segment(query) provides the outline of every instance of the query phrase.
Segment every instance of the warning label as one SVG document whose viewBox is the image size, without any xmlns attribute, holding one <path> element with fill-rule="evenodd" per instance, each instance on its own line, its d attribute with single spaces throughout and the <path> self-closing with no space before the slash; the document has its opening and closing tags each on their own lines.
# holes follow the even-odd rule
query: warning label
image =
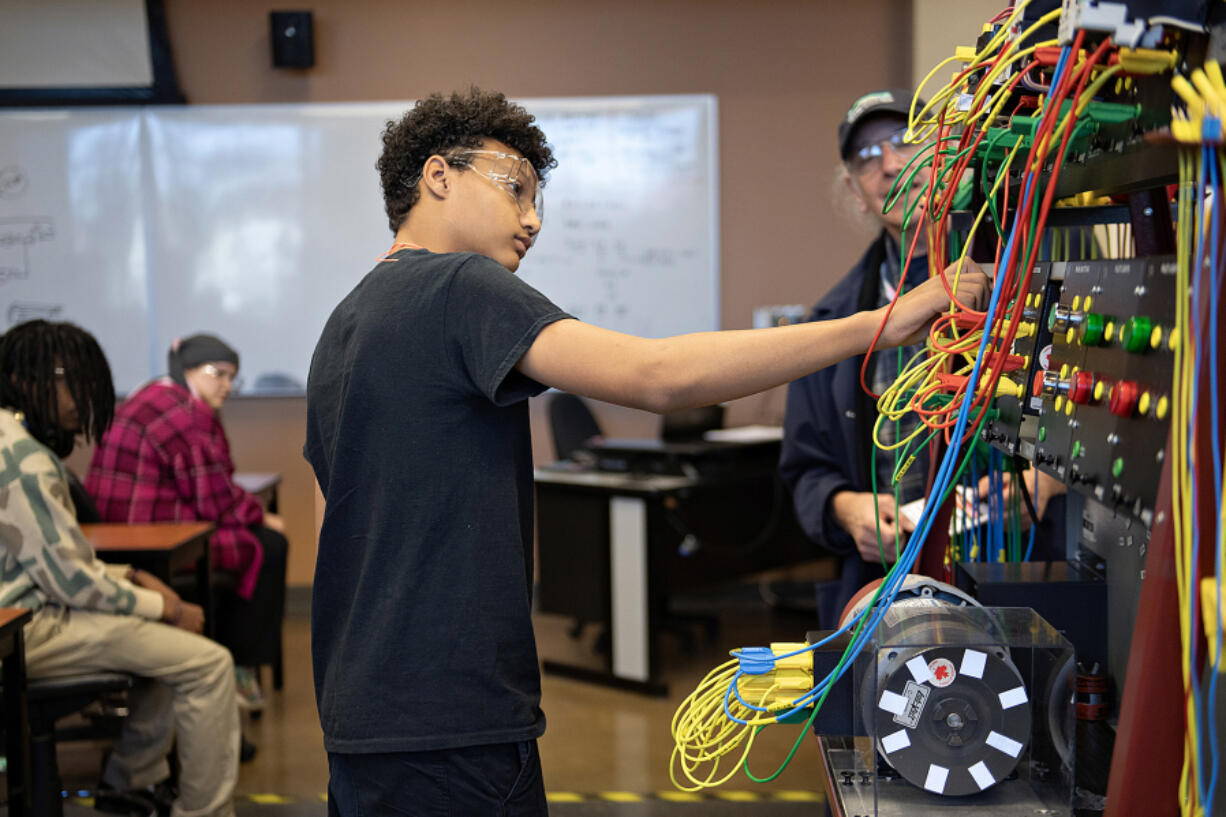
<svg viewBox="0 0 1226 817">
<path fill-rule="evenodd" d="M 954 682 L 956 675 L 956 670 L 952 661 L 945 658 L 937 658 L 929 663 L 929 670 L 932 676 L 932 681 L 933 685 L 939 688 L 947 687 Z"/>
<path fill-rule="evenodd" d="M 909 728 L 915 728 L 921 717 L 931 690 L 926 685 L 918 684 L 913 681 L 907 681 L 904 691 L 904 696 L 907 702 L 905 708 L 894 716 L 893 721 Z"/>
</svg>

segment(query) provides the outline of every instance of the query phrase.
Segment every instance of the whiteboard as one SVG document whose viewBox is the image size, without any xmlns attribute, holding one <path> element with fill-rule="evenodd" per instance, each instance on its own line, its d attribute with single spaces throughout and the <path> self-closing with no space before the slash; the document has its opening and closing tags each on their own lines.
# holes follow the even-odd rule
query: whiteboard
<svg viewBox="0 0 1226 817">
<path fill-rule="evenodd" d="M 93 110 L 68 113 L 45 111 L 0 114 L 0 314 L 6 327 L 35 317 L 71 321 L 94 331 L 110 361 L 116 383 L 129 387 L 150 377 L 148 267 L 145 249 L 142 190 L 141 120 L 129 110 Z"/>
<path fill-rule="evenodd" d="M 221 335 L 241 353 L 244 394 L 301 393 L 316 340 L 330 312 L 391 244 L 376 171 L 383 125 L 409 109 L 411 102 L 188 107 L 0 114 L 0 304 L 8 326 L 39 311 L 82 324 L 97 335 L 112 362 L 119 391 L 126 392 L 165 370 L 165 351 L 175 337 L 205 331 Z M 536 115 L 560 162 L 545 187 L 545 217 L 541 235 L 519 270 L 522 277 L 580 319 L 617 330 L 653 337 L 718 328 L 717 104 L 712 96 L 519 100 Z"/>
</svg>

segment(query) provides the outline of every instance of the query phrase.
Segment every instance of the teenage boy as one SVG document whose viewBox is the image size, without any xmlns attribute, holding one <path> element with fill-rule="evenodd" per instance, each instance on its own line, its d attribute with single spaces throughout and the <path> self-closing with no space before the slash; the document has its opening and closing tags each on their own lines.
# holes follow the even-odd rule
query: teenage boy
<svg viewBox="0 0 1226 817">
<path fill-rule="evenodd" d="M 543 176 L 556 162 L 532 116 L 500 94 L 471 89 L 468 93 L 430 96 L 385 130 L 379 169 L 394 247 L 333 311 L 314 353 L 309 382 L 306 451 L 326 500 L 312 603 L 312 643 L 317 697 L 330 764 L 329 811 L 339 814 L 371 813 L 412 802 L 420 813 L 535 815 L 547 813 L 536 741 L 545 729 L 531 616 L 533 482 L 527 398 L 549 387 L 658 413 L 723 401 L 775 386 L 864 351 L 883 317 L 879 310 L 829 322 L 766 330 L 704 333 L 649 340 L 609 331 L 575 320 L 513 274 L 541 229 Z M 950 302 L 939 280 L 902 299 L 883 332 L 882 343 L 893 347 L 920 333 Z M 976 270 L 963 276 L 958 292 L 968 303 L 986 301 L 987 279 Z"/>
</svg>

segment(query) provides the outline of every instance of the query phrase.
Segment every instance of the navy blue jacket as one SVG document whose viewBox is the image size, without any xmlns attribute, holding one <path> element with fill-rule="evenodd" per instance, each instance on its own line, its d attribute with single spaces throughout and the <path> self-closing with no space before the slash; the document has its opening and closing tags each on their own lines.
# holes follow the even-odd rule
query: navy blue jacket
<svg viewBox="0 0 1226 817">
<path fill-rule="evenodd" d="M 880 566 L 861 561 L 853 539 L 836 521 L 828 506 L 831 498 L 838 490 L 871 491 L 871 432 L 877 416 L 875 403 L 860 387 L 860 371 L 865 356 L 859 355 L 794 381 L 789 385 L 780 464 L 781 476 L 791 491 L 797 520 L 809 538 L 829 552 L 845 557 L 837 596 L 821 603 L 835 605 L 819 612 L 823 626 L 833 626 L 831 616 L 837 616 L 846 600 L 865 583 L 883 575 Z M 887 235 L 883 230 L 854 267 L 813 309 L 808 320 L 817 321 L 841 318 L 877 306 L 881 283 L 880 268 L 886 256 Z M 907 288 L 920 284 L 926 278 L 926 263 L 912 262 Z"/>
<path fill-rule="evenodd" d="M 834 520 L 828 509 L 829 499 L 837 490 L 871 491 L 870 463 L 871 431 L 876 418 L 875 402 L 860 388 L 860 372 L 864 357 L 859 355 L 792 382 L 788 389 L 784 436 L 780 464 L 781 476 L 792 491 L 797 519 L 810 539 L 835 554 L 856 553 L 853 539 Z M 862 310 L 876 308 L 880 293 L 880 267 L 885 258 L 887 235 L 882 231 L 851 271 L 811 310 L 810 322 L 843 318 Z M 922 283 L 926 276 L 926 264 L 912 263 L 907 288 Z"/>
<path fill-rule="evenodd" d="M 852 536 L 840 527 L 829 507 L 831 497 L 840 490 L 871 491 L 871 434 L 877 415 L 875 402 L 860 387 L 860 372 L 864 357 L 859 355 L 792 382 L 788 389 L 780 467 L 781 476 L 791 491 L 797 520 L 809 538 L 832 554 L 845 556 L 836 598 L 821 603 L 834 606 L 820 613 L 823 627 L 831 627 L 843 605 L 864 584 L 883 575 L 881 565 L 861 561 Z M 813 308 L 809 321 L 837 319 L 863 310 L 876 308 L 880 294 L 880 269 L 886 253 L 887 235 L 883 230 L 850 272 Z M 1035 559 L 1064 559 L 1064 497 L 1056 496 L 1047 507 Z M 924 281 L 927 274 L 926 262 L 914 261 L 907 273 L 908 290 Z M 871 384 L 873 362 L 868 369 Z"/>
</svg>

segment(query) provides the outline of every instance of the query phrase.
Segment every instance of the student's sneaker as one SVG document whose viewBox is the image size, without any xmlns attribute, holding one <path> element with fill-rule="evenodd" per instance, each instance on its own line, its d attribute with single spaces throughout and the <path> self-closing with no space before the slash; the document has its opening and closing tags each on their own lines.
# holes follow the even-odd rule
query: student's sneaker
<svg viewBox="0 0 1226 817">
<path fill-rule="evenodd" d="M 238 708 L 248 711 L 262 711 L 266 704 L 266 700 L 259 683 L 257 671 L 253 668 L 236 666 L 235 671 Z"/>
<path fill-rule="evenodd" d="M 122 791 L 116 790 L 102 781 L 94 792 L 94 808 L 98 811 L 135 817 L 166 817 L 170 814 L 175 796 L 174 788 L 165 782 L 147 788 Z"/>
</svg>

